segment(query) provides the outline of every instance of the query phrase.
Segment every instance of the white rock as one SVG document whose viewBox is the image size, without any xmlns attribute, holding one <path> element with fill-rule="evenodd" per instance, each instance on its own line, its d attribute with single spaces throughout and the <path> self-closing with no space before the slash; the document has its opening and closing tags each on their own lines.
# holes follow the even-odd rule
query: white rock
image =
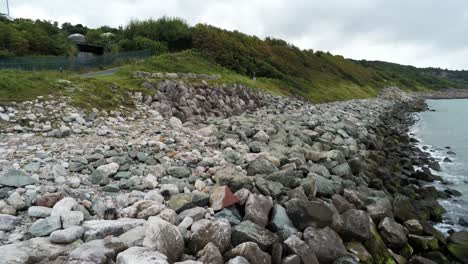
<svg viewBox="0 0 468 264">
<path fill-rule="evenodd" d="M 147 248 L 141 247 L 132 247 L 118 254 L 116 264 L 168 264 L 167 257 L 163 254 L 157 251 L 153 251 Z"/>
<path fill-rule="evenodd" d="M 114 162 L 111 162 L 111 163 L 104 165 L 99 166 L 97 169 L 99 171 L 103 173 L 104 177 L 107 177 L 113 175 L 117 173 L 120 166 L 120 165 Z"/>
<path fill-rule="evenodd" d="M 182 121 L 179 119 L 175 117 L 171 117 L 169 121 L 170 125 L 175 128 L 179 128 L 182 127 Z"/>
<path fill-rule="evenodd" d="M 63 228 L 67 228 L 75 226 L 79 226 L 84 219 L 84 214 L 80 211 L 71 211 L 63 213 L 62 212 L 61 218 L 62 222 L 62 226 Z"/>
<path fill-rule="evenodd" d="M 146 224 L 146 236 L 143 242 L 143 246 L 147 247 L 160 252 L 167 256 L 169 262 L 174 262 L 180 259 L 183 254 L 185 245 L 183 237 L 178 228 L 170 223 L 158 217 L 150 217 Z"/>
<path fill-rule="evenodd" d="M 75 199 L 70 197 L 66 197 L 56 203 L 52 209 L 51 216 L 57 216 L 61 217 L 64 213 L 71 211 L 72 211 L 73 208 L 78 205 L 78 203 Z"/>
</svg>

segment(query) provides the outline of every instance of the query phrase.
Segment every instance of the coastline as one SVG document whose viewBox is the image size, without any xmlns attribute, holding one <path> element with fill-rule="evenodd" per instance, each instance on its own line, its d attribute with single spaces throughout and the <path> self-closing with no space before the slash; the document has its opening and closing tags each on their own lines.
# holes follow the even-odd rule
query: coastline
<svg viewBox="0 0 468 264">
<path fill-rule="evenodd" d="M 442 99 L 468 99 L 468 90 L 456 89 L 447 89 L 443 90 L 430 92 L 416 93 L 417 94 L 418 94 L 426 99 L 435 99 L 433 100 Z"/>
<path fill-rule="evenodd" d="M 102 245 L 110 241 L 119 247 L 107 249 L 115 256 L 153 247 L 174 260 L 199 260 L 199 264 L 213 252 L 225 262 L 243 256 L 252 263 L 275 263 L 294 258 L 305 263 L 376 263 L 381 264 L 426 263 L 435 258 L 439 264 L 464 257 L 450 250 L 451 245 L 461 246 L 434 228 L 433 223 L 441 220 L 443 209 L 437 201 L 443 193 L 426 184 L 441 179 L 425 169 L 417 172 L 415 165 L 428 167 L 433 160 L 426 154 L 417 150 L 407 132 L 414 121 L 413 113 L 427 109 L 424 98 L 406 94 L 395 88 L 386 90 L 380 98 L 347 101 L 316 105 L 290 98 L 250 95 L 243 89 L 250 100 L 242 100 L 237 97 L 239 87 L 226 90 L 166 84 L 172 89 L 161 89 L 159 98 L 145 98 L 135 95 L 138 111 L 132 116 L 98 116 L 92 119 L 75 109 L 59 106 L 61 116 L 74 118 L 57 118 L 54 127 L 72 126 L 74 130 L 59 134 L 39 131 L 35 134 L 39 121 L 25 122 L 21 130 L 8 128 L 2 143 L 6 151 L 0 152 L 0 162 L 15 164 L 31 173 L 15 173 L 28 181 L 19 188 L 0 186 L 4 200 L 2 211 L 13 215 L 0 214 L 0 218 L 11 221 L 0 237 L 0 259 L 13 260 L 20 254 L 26 261 L 40 260 L 47 264 L 50 249 L 57 250 L 52 257 L 79 262 L 87 258 L 89 251 L 102 249 Z M 60 213 L 84 216 L 74 222 L 72 227 L 82 232 L 59 245 L 50 242 L 68 231 L 46 214 L 37 214 L 38 205 L 49 212 L 60 209 Z M 41 106 L 50 102 L 16 104 L 15 115 L 18 120 L 25 120 L 24 116 L 45 116 Z M 191 108 L 185 107 L 186 100 L 175 94 L 182 90 L 187 98 L 194 98 L 197 93 L 210 95 L 218 108 L 208 109 L 204 100 L 192 101 Z M 247 101 L 252 108 L 237 109 L 218 103 L 220 98 L 235 105 Z M 157 237 L 169 243 L 175 235 L 177 243 L 167 247 L 153 240 Z M 16 203 L 28 193 L 29 205 Z M 203 106 L 207 109 L 195 116 L 188 114 Z M 37 156 L 36 149 L 51 154 Z M 15 204 L 18 210 L 8 211 Z M 74 206 L 64 208 L 64 202 Z M 181 249 L 174 253 L 172 247 Z"/>
</svg>

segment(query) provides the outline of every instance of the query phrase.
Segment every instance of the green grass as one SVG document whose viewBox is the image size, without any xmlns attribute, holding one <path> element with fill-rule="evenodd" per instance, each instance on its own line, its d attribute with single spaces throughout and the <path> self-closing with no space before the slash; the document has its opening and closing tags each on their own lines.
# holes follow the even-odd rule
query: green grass
<svg viewBox="0 0 468 264">
<path fill-rule="evenodd" d="M 250 77 L 239 74 L 213 63 L 197 52 L 189 50 L 184 52 L 174 53 L 169 53 L 126 64 L 114 75 L 89 78 L 80 78 L 77 73 L 67 72 L 61 73 L 49 71 L 36 72 L 4 70 L 0 71 L 0 102 L 21 101 L 34 99 L 38 96 L 57 95 L 65 95 L 70 97 L 74 105 L 89 110 L 93 108 L 104 109 L 115 109 L 121 107 L 132 107 L 132 101 L 128 93 L 139 92 L 150 94 L 155 92 L 142 87 L 143 80 L 132 77 L 134 71 L 163 72 L 177 72 L 203 74 L 219 74 L 222 79 L 209 81 L 210 84 L 241 84 L 266 91 L 276 95 L 284 96 L 291 95 L 299 95 L 313 102 L 326 102 L 359 98 L 367 98 L 377 96 L 381 88 L 388 84 L 384 82 L 361 86 L 353 82 L 334 75 L 330 73 L 319 73 L 314 76 L 312 81 L 296 77 L 285 80 L 265 78 L 259 78 L 254 81 Z M 68 80 L 71 84 L 64 84 L 59 80 Z M 155 85 L 159 80 L 153 80 Z M 187 81 L 191 82 L 201 82 L 199 81 Z"/>
</svg>

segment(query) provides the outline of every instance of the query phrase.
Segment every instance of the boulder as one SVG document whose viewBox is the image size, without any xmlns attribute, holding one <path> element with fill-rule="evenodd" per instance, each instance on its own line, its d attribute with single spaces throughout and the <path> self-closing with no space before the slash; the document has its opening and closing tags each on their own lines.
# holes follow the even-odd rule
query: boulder
<svg viewBox="0 0 468 264">
<path fill-rule="evenodd" d="M 180 259 L 184 251 L 184 240 L 182 235 L 177 227 L 162 219 L 154 216 L 149 218 L 146 224 L 146 236 L 143 242 L 143 246 L 158 251 L 167 256 L 168 262 L 172 263 Z"/>
<path fill-rule="evenodd" d="M 145 227 L 143 226 L 139 226 L 132 229 L 131 229 L 119 236 L 119 239 L 129 247 L 141 246 L 143 245 L 143 241 L 145 237 Z"/>
<path fill-rule="evenodd" d="M 436 250 L 439 248 L 438 240 L 435 237 L 431 236 L 422 236 L 410 234 L 409 236 L 408 234 L 408 239 L 409 243 L 415 250 L 425 252 L 423 251 Z"/>
<path fill-rule="evenodd" d="M 468 232 L 464 231 L 460 231 L 462 232 L 456 232 L 450 235 L 447 247 L 451 254 L 454 256 L 459 260 L 464 263 L 468 263 Z"/>
<path fill-rule="evenodd" d="M 148 248 L 140 247 L 131 247 L 126 250 L 122 252 L 117 255 L 116 264 L 169 264 L 166 256 L 157 251 L 154 251 Z"/>
<path fill-rule="evenodd" d="M 114 236 L 118 236 L 126 232 L 139 226 L 143 226 L 147 221 L 141 219 L 121 218 L 116 220 L 91 220 L 83 222 L 82 226 L 85 230 L 84 235 L 84 239 L 87 240 L 101 239 L 111 235 Z"/>
<path fill-rule="evenodd" d="M 342 214 L 343 225 L 340 231 L 341 237 L 348 241 L 354 239 L 358 241 L 363 241 L 369 239 L 371 235 L 370 232 L 370 225 L 371 225 L 368 214 L 361 210 L 354 209 L 350 209 Z"/>
<path fill-rule="evenodd" d="M 189 177 L 191 173 L 190 169 L 189 169 L 186 167 L 178 166 L 180 167 L 171 167 L 167 169 L 167 173 L 173 177 L 178 178 L 185 178 Z"/>
<path fill-rule="evenodd" d="M 285 207 L 288 215 L 291 220 L 295 226 L 302 230 L 309 226 L 322 227 L 331 225 L 333 221 L 333 210 L 323 202 L 317 201 L 309 201 L 307 200 L 294 198 L 285 203 Z"/>
<path fill-rule="evenodd" d="M 268 253 L 263 252 L 257 244 L 253 242 L 245 242 L 238 245 L 230 251 L 226 253 L 227 258 L 231 258 L 233 259 L 237 257 L 241 257 L 245 258 L 248 262 L 246 263 L 257 264 L 271 264 L 271 257 Z M 227 263 L 235 263 L 237 262 L 231 261 Z M 243 263 L 242 261 L 237 263 Z M 242 260 L 237 260 L 240 261 Z"/>
<path fill-rule="evenodd" d="M 393 217 L 392 206 L 390 200 L 387 198 L 377 198 L 374 203 L 370 204 L 371 205 L 366 206 L 367 212 L 372 219 L 375 223 L 379 223 L 386 217 L 394 218 Z"/>
<path fill-rule="evenodd" d="M 294 225 L 288 216 L 285 208 L 279 204 L 275 204 L 272 211 L 272 215 L 270 225 L 273 231 L 277 232 L 281 230 L 288 230 L 292 233 L 298 232 L 298 231 L 294 226 Z"/>
<path fill-rule="evenodd" d="M 204 223 L 194 231 L 191 236 L 191 240 L 189 244 L 189 248 L 195 253 L 203 249 L 207 244 L 211 242 L 223 253 L 230 248 L 231 240 L 231 227 L 228 221 L 221 219 L 210 222 Z"/>
<path fill-rule="evenodd" d="M 239 198 L 235 195 L 232 192 L 227 186 L 218 186 L 211 192 L 210 197 L 210 206 L 213 210 L 218 211 L 235 204 L 239 201 Z"/>
<path fill-rule="evenodd" d="M 28 208 L 28 214 L 30 217 L 39 218 L 43 218 L 47 217 L 51 215 L 52 209 L 48 207 L 38 206 L 32 206 Z"/>
<path fill-rule="evenodd" d="M 11 264 L 36 263 L 53 263 L 59 256 L 63 256 L 67 254 L 79 245 L 79 243 L 67 244 L 53 244 L 48 238 L 38 237 L 17 243 L 1 246 L 0 247 L 0 263 Z"/>
<path fill-rule="evenodd" d="M 261 227 L 250 221 L 243 221 L 242 223 L 234 227 L 233 231 L 231 235 L 231 241 L 234 246 L 236 246 L 245 242 L 254 242 L 263 250 L 267 250 L 275 243 L 279 240 L 277 235 L 268 230 Z"/>
<path fill-rule="evenodd" d="M 244 188 L 250 191 L 253 187 L 253 181 L 251 177 L 246 176 L 243 172 L 238 170 L 234 167 L 230 166 L 227 166 L 220 169 L 215 173 L 214 177 L 218 185 L 225 185 L 229 187 L 232 191 L 236 192 Z"/>
<path fill-rule="evenodd" d="M 67 264 L 79 264 L 84 263 L 103 264 L 112 263 L 118 254 L 126 249 L 126 245 L 117 238 L 112 237 L 108 237 L 101 240 L 95 240 L 85 243 L 81 245 L 70 253 Z"/>
<path fill-rule="evenodd" d="M 260 195 L 250 194 L 245 206 L 245 210 L 244 221 L 248 220 L 256 224 L 261 227 L 265 227 L 268 222 L 269 213 L 273 205 L 273 201 L 271 197 Z"/>
<path fill-rule="evenodd" d="M 394 249 L 399 249 L 404 246 L 408 242 L 407 235 L 408 231 L 401 225 L 392 219 L 392 218 L 386 217 L 380 222 L 379 227 L 380 233 L 383 239 L 388 246 Z"/>
<path fill-rule="evenodd" d="M 349 255 L 339 235 L 335 231 L 328 227 L 320 228 L 309 227 L 304 230 L 304 239 L 314 253 L 317 257 L 320 263 L 329 264 L 342 257 Z"/>
<path fill-rule="evenodd" d="M 250 262 L 245 258 L 241 256 L 237 256 L 237 257 L 231 259 L 226 263 L 229 264 L 250 264 Z"/>
<path fill-rule="evenodd" d="M 32 235 L 36 237 L 48 236 L 50 234 L 56 230 L 61 229 L 62 227 L 61 223 L 60 218 L 55 216 L 51 216 L 46 218 L 37 220 L 37 221 L 32 224 L 29 230 L 31 234 Z"/>
<path fill-rule="evenodd" d="M 32 185 L 38 182 L 37 181 L 37 180 L 33 178 L 29 175 L 24 172 L 19 170 L 11 169 L 5 174 L 1 176 L 0 177 L 0 185 L 8 186 L 13 187 L 17 187 L 15 188 L 22 187 L 28 185 Z"/>
<path fill-rule="evenodd" d="M 268 159 L 262 156 L 261 156 L 256 159 L 248 163 L 247 173 L 249 176 L 253 176 L 259 174 L 269 174 L 278 171 L 278 168 Z"/>
<path fill-rule="evenodd" d="M 222 264 L 224 263 L 222 254 L 216 245 L 210 242 L 202 249 L 202 250 L 197 253 L 197 260 L 205 264 Z"/>
<path fill-rule="evenodd" d="M 411 234 L 422 235 L 423 233 L 423 227 L 418 220 L 415 219 L 411 219 L 404 222 L 404 225 Z"/>
<path fill-rule="evenodd" d="M 286 247 L 286 250 L 290 253 L 297 254 L 295 255 L 299 256 L 303 264 L 304 263 L 319 264 L 319 262 L 312 248 L 303 241 L 296 236 L 294 235 L 287 239 L 283 242 Z"/>
<path fill-rule="evenodd" d="M 359 264 L 359 262 L 355 259 L 351 257 L 347 256 L 349 257 L 343 257 L 333 262 L 333 264 Z"/>
<path fill-rule="evenodd" d="M 0 214 L 0 231 L 9 231 L 14 230 L 17 225 L 21 222 L 21 218 L 9 215 L 4 214 Z"/>
<path fill-rule="evenodd" d="M 57 230 L 51 233 L 49 238 L 52 243 L 65 244 L 67 244 L 75 241 L 81 238 L 84 233 L 84 228 L 80 226 L 72 226 L 74 227 L 70 227 L 63 230 Z"/>
<path fill-rule="evenodd" d="M 359 262 L 365 264 L 370 264 L 374 263 L 373 259 L 369 252 L 367 250 L 362 243 L 354 241 L 346 243 L 346 249 L 351 253 L 358 258 Z"/>
</svg>

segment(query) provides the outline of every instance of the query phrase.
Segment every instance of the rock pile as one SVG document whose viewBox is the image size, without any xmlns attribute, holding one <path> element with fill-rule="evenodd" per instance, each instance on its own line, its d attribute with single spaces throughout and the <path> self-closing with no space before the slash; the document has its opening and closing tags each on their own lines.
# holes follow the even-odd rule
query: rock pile
<svg viewBox="0 0 468 264">
<path fill-rule="evenodd" d="M 163 81 L 156 89 L 159 99 L 147 101 L 137 94 L 135 112 L 119 119 L 97 112 L 93 122 L 85 121 L 87 133 L 71 133 L 67 138 L 53 137 L 26 129 L 0 135 L 0 245 L 0 263 L 220 263 L 336 263 L 448 263 L 452 261 L 466 261 L 466 232 L 453 233 L 449 239 L 432 227 L 430 221 L 439 221 L 443 210 L 435 199 L 448 194 L 426 186 L 428 180 L 440 180 L 429 172 L 429 162 L 435 162 L 422 153 L 417 153 L 406 133 L 409 112 L 421 109 L 425 105 L 415 97 L 402 100 L 371 99 L 315 105 L 293 99 L 250 93 L 237 86 L 220 89 L 207 88 L 203 90 L 173 81 Z M 246 104 L 241 110 L 215 114 L 215 98 L 236 98 Z M 192 116 L 182 111 L 184 103 L 204 94 L 206 99 L 201 99 L 192 107 L 201 107 L 202 102 L 209 102 L 214 110 Z M 172 109 L 167 118 L 157 110 L 163 103 Z M 19 111 L 15 115 L 19 121 L 29 113 Z M 30 112 L 35 113 L 35 106 L 42 103 L 37 101 L 31 104 Z M 70 107 L 65 102 L 57 111 Z M 413 170 L 415 164 L 421 167 L 420 171 Z"/>
</svg>

